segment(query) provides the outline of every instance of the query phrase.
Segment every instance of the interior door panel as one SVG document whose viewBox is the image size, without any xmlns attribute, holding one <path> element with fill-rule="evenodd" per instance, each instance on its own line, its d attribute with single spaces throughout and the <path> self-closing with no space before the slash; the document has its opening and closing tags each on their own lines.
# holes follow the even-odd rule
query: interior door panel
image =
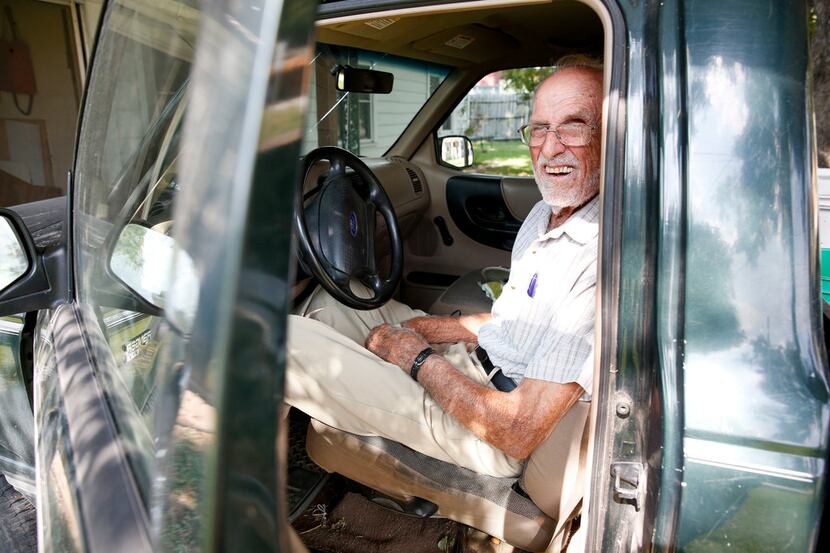
<svg viewBox="0 0 830 553">
<path fill-rule="evenodd" d="M 446 200 L 451 217 L 456 224 L 467 236 L 480 243 L 507 251 L 511 250 L 521 223 L 509 210 L 502 194 L 501 177 L 486 175 L 462 175 L 449 178 L 446 184 Z"/>
<path fill-rule="evenodd" d="M 411 160 L 423 170 L 430 196 L 430 204 L 412 235 L 406 240 L 404 279 L 401 294 L 403 300 L 414 307 L 427 309 L 446 287 L 456 278 L 488 266 L 510 267 L 510 250 L 522 221 L 535 203 L 541 198 L 533 178 L 505 177 L 490 175 L 472 175 L 437 164 L 432 136 L 418 150 Z"/>
</svg>

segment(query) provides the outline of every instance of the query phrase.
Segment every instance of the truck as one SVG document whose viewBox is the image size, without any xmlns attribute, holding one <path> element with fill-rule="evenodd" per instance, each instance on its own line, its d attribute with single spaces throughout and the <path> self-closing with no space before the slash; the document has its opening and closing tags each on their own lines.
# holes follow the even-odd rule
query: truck
<svg viewBox="0 0 830 553">
<path fill-rule="evenodd" d="M 660 551 L 822 551 L 828 535 L 821 532 L 827 480 L 828 420 L 827 304 L 820 260 L 830 246 L 819 239 L 828 177 L 817 170 L 809 74 L 810 7 L 805 1 L 658 0 L 341 0 L 316 3 L 303 0 L 108 0 L 103 8 L 80 119 L 68 197 L 0 211 L 0 470 L 7 483 L 0 504 L 3 548 L 31 548 L 31 538 L 8 531 L 21 516 L 34 522 L 38 551 L 355 551 L 385 543 L 393 550 Z M 322 210 L 338 220 L 342 240 L 359 229 L 343 202 L 382 190 L 388 199 L 370 242 L 382 294 L 432 312 L 475 309 L 489 301 L 477 285 L 484 267 L 510 267 L 510 249 L 524 217 L 540 198 L 533 176 L 514 175 L 482 161 L 496 146 L 525 160 L 519 141 L 492 144 L 453 124 L 478 82 L 494 84 L 511 70 L 533 68 L 543 75 L 561 56 L 577 52 L 602 60 L 604 80 L 596 337 L 592 399 L 570 423 L 553 430 L 558 469 L 532 487 L 528 478 L 489 478 L 422 455 L 392 441 L 340 432 L 284 406 L 287 319 L 320 284 L 342 291 L 343 302 L 373 307 L 331 276 L 345 243 L 314 228 Z M 340 196 L 319 197 L 330 185 Z"/>
</svg>

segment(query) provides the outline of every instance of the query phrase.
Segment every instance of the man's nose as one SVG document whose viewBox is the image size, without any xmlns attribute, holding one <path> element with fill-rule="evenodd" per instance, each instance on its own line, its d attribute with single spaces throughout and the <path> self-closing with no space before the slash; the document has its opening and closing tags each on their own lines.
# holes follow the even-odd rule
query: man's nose
<svg viewBox="0 0 830 553">
<path fill-rule="evenodd" d="M 545 139 L 541 147 L 541 151 L 548 159 L 563 152 L 566 150 L 566 146 L 562 143 L 553 131 L 549 130 L 546 134 Z"/>
</svg>

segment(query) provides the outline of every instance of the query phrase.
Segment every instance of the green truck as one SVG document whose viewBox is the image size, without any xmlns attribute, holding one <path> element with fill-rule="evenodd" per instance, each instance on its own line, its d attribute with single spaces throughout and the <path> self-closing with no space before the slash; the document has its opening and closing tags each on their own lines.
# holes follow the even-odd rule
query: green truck
<svg viewBox="0 0 830 553">
<path fill-rule="evenodd" d="M 39 551 L 354 551 L 374 547 L 400 550 L 653 551 L 827 551 L 828 535 L 822 532 L 830 425 L 825 290 L 820 275 L 819 212 L 808 49 L 810 11 L 806 2 L 729 0 L 468 0 L 462 1 L 308 0 L 111 0 L 105 3 L 86 88 L 68 199 L 0 209 L 0 471 L 10 485 L 0 490 L 0 549 L 31 550 L 34 530 Z M 603 149 L 594 389 L 585 424 L 561 440 L 571 454 L 547 481 L 561 501 L 547 505 L 522 488 L 524 480 L 487 478 L 420 455 L 398 444 L 328 430 L 282 405 L 288 316 L 317 284 L 308 257 L 297 258 L 294 228 L 326 181 L 358 196 L 368 183 L 385 190 L 391 205 L 374 245 L 379 261 L 392 256 L 390 289 L 396 297 L 423 309 L 467 309 L 482 267 L 509 266 L 511 241 L 539 194 L 533 179 L 478 167 L 469 115 L 456 112 L 483 78 L 519 68 L 551 66 L 559 56 L 576 52 L 602 58 L 604 67 Z M 362 532 L 348 512 L 357 502 L 374 513 Z M 319 237 L 311 239 L 335 258 L 344 252 Z M 347 76 L 366 85 L 350 91 Z M 37 527 L 21 535 L 24 518 Z"/>
</svg>

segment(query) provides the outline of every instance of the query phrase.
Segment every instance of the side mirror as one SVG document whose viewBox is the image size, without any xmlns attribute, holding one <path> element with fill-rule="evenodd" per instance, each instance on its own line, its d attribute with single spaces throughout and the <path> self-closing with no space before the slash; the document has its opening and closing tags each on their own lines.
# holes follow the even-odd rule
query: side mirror
<svg viewBox="0 0 830 553">
<path fill-rule="evenodd" d="M 391 92 L 393 88 L 394 76 L 392 73 L 377 71 L 378 70 L 356 68 L 349 66 L 337 65 L 332 72 L 335 77 L 335 86 L 338 91 L 361 93 L 387 94 Z"/>
<path fill-rule="evenodd" d="M 192 325 L 199 294 L 199 281 L 193 261 L 185 251 L 177 247 L 175 240 L 162 232 L 136 224 L 128 224 L 123 228 L 116 241 L 109 262 L 109 267 L 112 274 L 133 293 L 152 307 L 166 311 L 168 320 L 180 329 L 188 332 Z"/>
<path fill-rule="evenodd" d="M 5 289 L 14 282 L 28 272 L 31 262 L 21 240 L 16 232 L 11 219 L 8 215 L 0 215 L 0 291 Z"/>
<path fill-rule="evenodd" d="M 63 238 L 41 248 L 36 248 L 32 236 L 21 217 L 15 210 L 37 214 L 40 225 L 45 220 L 54 221 L 57 225 L 65 217 L 66 201 L 64 197 L 51 200 L 10 208 L 0 208 L 0 317 L 52 308 L 68 301 L 71 291 L 65 242 Z"/>
<path fill-rule="evenodd" d="M 437 144 L 439 161 L 454 168 L 463 169 L 472 166 L 474 162 L 473 146 L 471 140 L 465 136 L 456 135 L 440 137 Z"/>
</svg>

